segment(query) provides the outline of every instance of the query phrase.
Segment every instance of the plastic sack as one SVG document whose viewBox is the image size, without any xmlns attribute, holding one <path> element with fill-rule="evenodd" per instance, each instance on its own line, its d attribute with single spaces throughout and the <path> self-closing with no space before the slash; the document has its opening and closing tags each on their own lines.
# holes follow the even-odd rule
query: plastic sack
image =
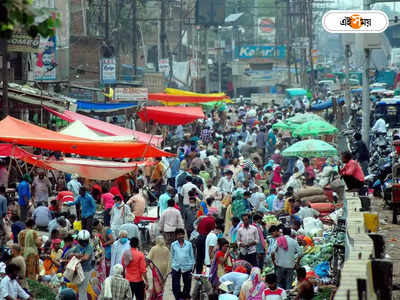
<svg viewBox="0 0 400 300">
<path fill-rule="evenodd" d="M 327 277 L 329 276 L 329 272 L 330 268 L 329 262 L 325 261 L 327 262 L 323 262 L 315 266 L 314 269 L 315 274 L 319 276 L 321 278 Z"/>
<path fill-rule="evenodd" d="M 308 217 L 303 219 L 303 224 L 304 230 L 307 236 L 308 235 L 313 236 L 322 233 L 323 229 L 323 223 L 318 219 L 316 219 L 312 217 Z"/>
</svg>

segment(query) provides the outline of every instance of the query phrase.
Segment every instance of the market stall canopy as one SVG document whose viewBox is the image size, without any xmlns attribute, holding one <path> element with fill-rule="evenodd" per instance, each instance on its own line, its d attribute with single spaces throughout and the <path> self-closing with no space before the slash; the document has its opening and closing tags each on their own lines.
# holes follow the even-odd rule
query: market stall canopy
<svg viewBox="0 0 400 300">
<path fill-rule="evenodd" d="M 0 144 L 0 156 L 9 157 L 16 159 L 18 159 L 30 164 L 36 166 L 40 168 L 49 168 L 40 160 L 40 156 L 36 155 L 33 154 L 15 145 L 11 144 Z"/>
<path fill-rule="evenodd" d="M 307 96 L 307 91 L 305 89 L 299 88 L 289 88 L 287 89 L 286 90 L 287 94 L 290 98 L 292 97 Z"/>
<path fill-rule="evenodd" d="M 134 137 L 132 136 L 103 136 L 99 135 L 90 129 L 81 122 L 79 121 L 74 121 L 74 122 L 67 126 L 67 127 L 60 131 L 60 133 L 76 137 L 82 138 L 99 141 L 134 141 Z"/>
<path fill-rule="evenodd" d="M 119 177 L 134 170 L 138 167 L 143 166 L 150 166 L 155 164 L 155 162 L 149 161 L 131 162 L 127 163 L 123 162 L 108 161 L 98 160 L 92 160 L 77 158 L 69 158 L 65 157 L 61 160 L 43 160 L 43 163 L 52 168 L 66 173 L 73 174 L 78 174 L 80 177 L 95 180 L 111 180 Z"/>
<path fill-rule="evenodd" d="M 315 114 L 311 113 L 297 113 L 296 115 L 292 117 L 285 120 L 286 122 L 295 123 L 301 124 L 311 120 L 324 120 L 323 118 Z"/>
<path fill-rule="evenodd" d="M 293 132 L 293 136 L 318 136 L 322 135 L 335 134 L 338 130 L 336 127 L 323 120 L 312 120 L 299 125 Z"/>
<path fill-rule="evenodd" d="M 66 135 L 37 126 L 8 116 L 0 122 L 0 140 L 12 143 L 32 146 L 67 153 L 74 153 L 82 155 L 102 157 L 111 157 L 115 158 L 120 157 L 132 158 L 174 156 L 174 155 L 160 150 L 148 144 L 135 142 L 115 142 L 93 141 Z"/>
<path fill-rule="evenodd" d="M 103 112 L 114 112 L 120 110 L 131 109 L 137 106 L 137 102 L 133 102 L 113 103 L 103 103 L 84 101 L 77 101 L 77 110 L 89 113 L 94 112 L 98 113 Z"/>
<path fill-rule="evenodd" d="M 205 116 L 201 107 L 177 107 L 155 106 L 148 106 L 150 107 L 145 107 L 137 113 L 141 120 L 145 122 L 154 121 L 155 123 L 169 125 L 184 125 L 193 122 L 198 119 L 204 119 Z"/>
<path fill-rule="evenodd" d="M 272 125 L 272 128 L 274 129 L 289 130 L 287 131 L 296 129 L 299 125 L 299 124 L 287 122 L 280 121 Z"/>
<path fill-rule="evenodd" d="M 309 158 L 318 157 L 328 157 L 337 155 L 337 151 L 332 145 L 320 140 L 311 139 L 307 140 L 300 141 L 292 145 L 283 151 L 282 154 L 285 157 L 305 157 Z"/>
<path fill-rule="evenodd" d="M 159 136 L 155 136 L 126 128 L 122 127 L 99 120 L 74 112 L 69 111 L 67 110 L 62 113 L 58 112 L 47 107 L 43 107 L 47 110 L 60 118 L 69 122 L 73 122 L 78 120 L 82 122 L 86 126 L 94 131 L 99 132 L 106 135 L 117 136 L 131 136 L 135 137 L 138 142 L 149 143 L 155 146 L 160 146 L 163 138 Z"/>
</svg>

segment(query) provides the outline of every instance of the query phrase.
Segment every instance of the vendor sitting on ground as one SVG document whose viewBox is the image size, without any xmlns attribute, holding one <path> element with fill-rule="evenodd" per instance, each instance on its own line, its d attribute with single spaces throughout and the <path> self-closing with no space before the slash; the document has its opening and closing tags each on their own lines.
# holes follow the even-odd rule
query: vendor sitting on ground
<svg viewBox="0 0 400 300">
<path fill-rule="evenodd" d="M 348 190 L 361 189 L 364 185 L 364 174 L 360 166 L 356 161 L 352 159 L 352 156 L 350 152 L 345 152 L 343 153 L 342 154 L 342 161 L 345 165 L 341 170 L 340 168 L 340 173 L 347 186 Z"/>
</svg>

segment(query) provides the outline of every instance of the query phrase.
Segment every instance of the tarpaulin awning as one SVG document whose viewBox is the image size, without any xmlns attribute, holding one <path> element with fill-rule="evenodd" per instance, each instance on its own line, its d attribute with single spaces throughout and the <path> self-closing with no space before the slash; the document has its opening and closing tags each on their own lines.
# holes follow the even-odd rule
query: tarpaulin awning
<svg viewBox="0 0 400 300">
<path fill-rule="evenodd" d="M 148 144 L 133 142 L 115 142 L 93 141 L 86 139 L 78 138 L 66 135 L 43 128 L 8 116 L 0 122 L 0 140 L 12 143 L 32 146 L 67 153 L 74 153 L 87 156 L 108 157 L 125 157 L 129 158 L 152 157 L 172 156 L 174 155 L 160 150 Z"/>
<path fill-rule="evenodd" d="M 73 122 L 78 120 L 82 122 L 86 126 L 91 129 L 106 135 L 117 136 L 134 136 L 138 142 L 149 143 L 156 146 L 160 146 L 163 138 L 159 136 L 155 136 L 126 128 L 112 124 L 99 120 L 74 112 L 69 111 L 67 110 L 62 113 L 58 112 L 47 107 L 43 107 L 47 110 L 60 118 L 69 122 Z"/>
<path fill-rule="evenodd" d="M 75 122 L 69 124 L 67 127 L 60 131 L 60 133 L 76 137 L 82 138 L 99 141 L 133 141 L 134 137 L 132 136 L 101 136 L 99 135 L 95 132 L 90 129 L 81 122 L 79 121 L 73 121 Z"/>
<path fill-rule="evenodd" d="M 139 110 L 138 115 L 145 123 L 151 120 L 156 123 L 168 125 L 184 125 L 193 122 L 198 119 L 204 119 L 205 116 L 201 107 L 176 107 L 154 106 L 144 107 L 140 112 Z"/>
<path fill-rule="evenodd" d="M 193 103 L 201 103 L 217 101 L 225 99 L 226 96 L 211 97 L 207 96 L 191 95 L 173 95 L 165 93 L 153 93 L 148 95 L 148 99 L 151 101 L 158 101 L 165 102 L 169 103 L 170 102 L 186 104 Z"/>
<path fill-rule="evenodd" d="M 129 109 L 137 106 L 137 102 L 112 103 L 100 103 L 84 101 L 77 101 L 77 110 L 80 111 L 88 112 L 89 113 L 94 111 L 95 112 L 110 112 L 117 111 L 123 109 Z"/>
<path fill-rule="evenodd" d="M 155 162 L 149 161 L 131 162 L 127 163 L 123 162 L 106 161 L 98 160 L 92 160 L 76 158 L 69 158 L 65 157 L 61 160 L 44 160 L 43 163 L 52 168 L 66 173 L 73 174 L 77 173 L 80 177 L 95 180 L 112 180 L 132 171 L 138 167 L 143 166 L 155 165 Z"/>
<path fill-rule="evenodd" d="M 25 150 L 19 147 L 12 144 L 0 144 L 0 156 L 10 157 L 12 158 L 21 160 L 35 166 L 42 168 L 47 168 L 47 166 L 40 160 L 40 156 L 39 156 L 32 154 Z"/>
</svg>

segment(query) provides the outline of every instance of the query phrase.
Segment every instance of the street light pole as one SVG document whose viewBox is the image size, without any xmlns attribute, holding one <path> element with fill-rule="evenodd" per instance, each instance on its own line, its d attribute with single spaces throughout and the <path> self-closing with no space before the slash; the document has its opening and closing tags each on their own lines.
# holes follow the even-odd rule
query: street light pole
<svg viewBox="0 0 400 300">
<path fill-rule="evenodd" d="M 9 111 L 8 90 L 8 43 L 7 39 L 3 39 L 2 42 L 2 79 L 3 83 L 2 90 L 2 103 L 3 113 L 4 117 L 9 115 Z"/>
</svg>

